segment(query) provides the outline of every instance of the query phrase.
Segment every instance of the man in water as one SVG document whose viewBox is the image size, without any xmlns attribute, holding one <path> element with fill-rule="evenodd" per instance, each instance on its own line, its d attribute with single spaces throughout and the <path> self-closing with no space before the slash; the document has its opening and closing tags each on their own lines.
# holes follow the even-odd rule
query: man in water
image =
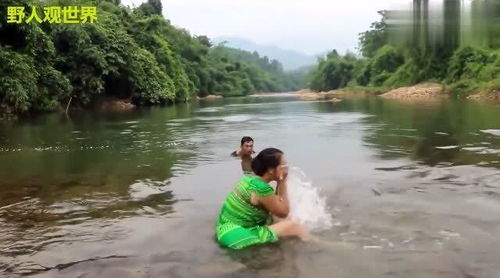
<svg viewBox="0 0 500 278">
<path fill-rule="evenodd" d="M 232 155 L 231 156 L 241 159 L 241 166 L 244 174 L 254 173 L 253 172 L 251 166 L 252 159 L 253 159 L 252 155 L 255 153 L 253 149 L 254 144 L 254 140 L 250 137 L 246 136 L 241 139 L 241 143 L 239 149 L 230 154 Z"/>
</svg>

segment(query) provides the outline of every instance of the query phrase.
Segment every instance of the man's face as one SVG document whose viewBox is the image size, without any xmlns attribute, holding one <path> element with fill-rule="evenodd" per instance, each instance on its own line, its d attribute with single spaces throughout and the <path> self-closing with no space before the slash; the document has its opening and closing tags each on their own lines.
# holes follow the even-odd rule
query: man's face
<svg viewBox="0 0 500 278">
<path fill-rule="evenodd" d="M 253 152 L 253 141 L 249 141 L 251 142 L 244 142 L 241 148 L 242 148 L 242 153 L 245 155 L 251 155 Z"/>
</svg>

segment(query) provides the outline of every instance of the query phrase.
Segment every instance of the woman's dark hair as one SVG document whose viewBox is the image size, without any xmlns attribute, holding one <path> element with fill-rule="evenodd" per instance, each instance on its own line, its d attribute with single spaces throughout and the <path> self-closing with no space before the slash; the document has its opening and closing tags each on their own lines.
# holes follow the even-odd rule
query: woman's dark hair
<svg viewBox="0 0 500 278">
<path fill-rule="evenodd" d="M 263 176 L 269 169 L 276 168 L 280 163 L 282 154 L 284 153 L 280 150 L 275 148 L 267 148 L 263 150 L 252 160 L 251 167 L 254 173 L 259 176 Z"/>
<path fill-rule="evenodd" d="M 246 136 L 242 138 L 241 141 L 241 145 L 242 147 L 244 143 L 248 142 L 252 142 L 254 141 L 251 137 L 247 136 Z"/>
</svg>

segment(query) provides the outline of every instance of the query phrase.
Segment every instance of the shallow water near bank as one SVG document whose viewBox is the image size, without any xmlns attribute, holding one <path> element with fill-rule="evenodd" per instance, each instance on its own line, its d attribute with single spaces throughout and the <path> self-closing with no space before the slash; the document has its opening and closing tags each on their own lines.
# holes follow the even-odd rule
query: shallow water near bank
<svg viewBox="0 0 500 278">
<path fill-rule="evenodd" d="M 347 99 L 340 103 L 318 101 L 302 102 L 284 94 L 270 97 L 224 99 L 162 108 L 140 109 L 126 113 L 74 114 L 69 117 L 53 114 L 21 122 L 1 122 L 0 128 L 0 276 L 11 277 L 29 275 L 34 277 L 388 277 L 496 277 L 500 270 L 500 219 L 500 105 L 453 101 L 421 104 L 402 103 L 378 98 Z M 277 244 L 235 252 L 221 249 L 214 240 L 215 219 L 223 199 L 241 175 L 240 163 L 229 156 L 244 134 L 254 137 L 257 151 L 270 146 L 281 148 L 287 154 L 289 162 L 303 171 L 318 196 L 324 199 L 325 212 L 331 219 L 331 225 L 315 233 L 322 241 L 350 243 L 348 249 L 287 239 Z"/>
</svg>

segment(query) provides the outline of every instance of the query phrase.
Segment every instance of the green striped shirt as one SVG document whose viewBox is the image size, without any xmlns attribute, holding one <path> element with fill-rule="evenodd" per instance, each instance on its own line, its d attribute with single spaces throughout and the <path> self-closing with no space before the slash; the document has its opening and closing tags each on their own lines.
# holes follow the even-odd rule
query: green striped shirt
<svg viewBox="0 0 500 278">
<path fill-rule="evenodd" d="M 251 205 L 251 193 L 253 193 L 259 197 L 265 197 L 274 194 L 273 188 L 259 177 L 251 175 L 244 175 L 239 181 L 236 186 L 227 197 L 221 209 L 217 225 L 217 231 L 220 235 L 220 227 L 225 224 L 229 224 L 229 223 L 240 226 L 244 228 L 252 228 L 252 227 L 268 225 L 272 223 L 272 218 L 269 212 L 262 207 Z"/>
</svg>

